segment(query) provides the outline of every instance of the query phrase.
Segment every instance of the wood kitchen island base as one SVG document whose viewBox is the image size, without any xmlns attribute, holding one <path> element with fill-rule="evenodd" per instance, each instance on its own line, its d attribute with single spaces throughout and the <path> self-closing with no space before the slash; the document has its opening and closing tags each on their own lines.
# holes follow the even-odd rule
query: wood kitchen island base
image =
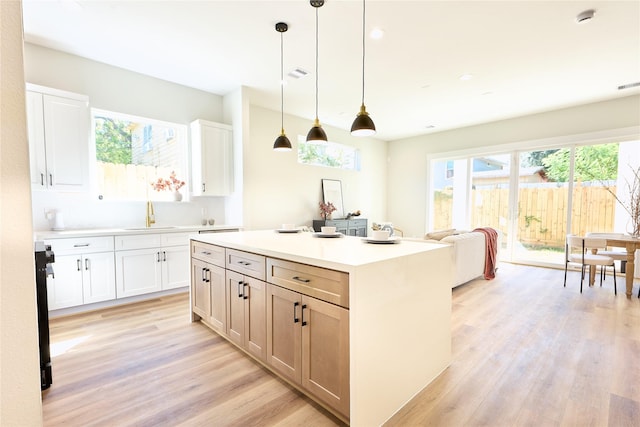
<svg viewBox="0 0 640 427">
<path fill-rule="evenodd" d="M 206 324 L 274 372 L 353 426 L 380 426 L 445 369 L 449 365 L 451 356 L 451 248 L 445 245 L 406 241 L 390 245 L 367 244 L 357 237 L 322 239 L 309 233 L 279 234 L 271 230 L 191 236 L 192 264 L 191 311 L 193 320 L 203 319 Z"/>
</svg>

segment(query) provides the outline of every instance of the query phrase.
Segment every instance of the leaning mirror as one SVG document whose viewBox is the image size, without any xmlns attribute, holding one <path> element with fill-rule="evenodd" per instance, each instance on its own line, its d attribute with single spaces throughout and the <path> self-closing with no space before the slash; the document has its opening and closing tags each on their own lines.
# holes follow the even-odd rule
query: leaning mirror
<svg viewBox="0 0 640 427">
<path fill-rule="evenodd" d="M 343 198 L 342 193 L 341 182 L 340 180 L 322 179 L 323 202 L 327 203 L 331 202 L 336 209 L 333 213 L 333 218 L 344 218 Z"/>
</svg>

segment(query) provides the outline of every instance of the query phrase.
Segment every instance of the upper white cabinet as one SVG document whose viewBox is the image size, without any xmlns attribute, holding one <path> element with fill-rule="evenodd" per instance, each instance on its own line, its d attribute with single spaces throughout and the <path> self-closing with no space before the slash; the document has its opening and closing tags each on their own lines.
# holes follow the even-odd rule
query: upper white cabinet
<svg viewBox="0 0 640 427">
<path fill-rule="evenodd" d="M 232 126 L 201 120 L 195 120 L 191 125 L 192 173 L 193 196 L 227 196 L 233 192 L 233 153 Z"/>
<path fill-rule="evenodd" d="M 26 94 L 31 177 L 32 189 L 53 189 L 63 191 L 83 191 L 89 188 L 89 142 L 90 116 L 88 102 L 88 97 L 51 89 L 49 94 L 46 88 L 29 84 Z"/>
</svg>

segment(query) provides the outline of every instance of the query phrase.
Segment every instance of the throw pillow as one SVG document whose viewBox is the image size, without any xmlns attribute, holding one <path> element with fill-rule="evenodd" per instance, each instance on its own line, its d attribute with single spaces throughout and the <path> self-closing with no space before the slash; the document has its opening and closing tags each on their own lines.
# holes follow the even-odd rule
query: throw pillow
<svg viewBox="0 0 640 427">
<path fill-rule="evenodd" d="M 455 233 L 455 229 L 448 229 L 446 230 L 440 230 L 427 233 L 425 237 L 427 239 L 436 240 L 440 240 Z"/>
</svg>

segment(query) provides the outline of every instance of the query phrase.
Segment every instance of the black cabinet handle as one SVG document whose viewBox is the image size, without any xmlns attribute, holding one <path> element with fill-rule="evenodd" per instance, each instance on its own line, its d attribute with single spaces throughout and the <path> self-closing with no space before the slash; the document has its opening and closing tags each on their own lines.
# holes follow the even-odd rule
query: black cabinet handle
<svg viewBox="0 0 640 427">
<path fill-rule="evenodd" d="M 166 251 L 161 252 L 163 253 L 163 261 L 166 262 L 167 260 L 166 255 Z"/>
<path fill-rule="evenodd" d="M 293 319 L 294 323 L 298 323 L 299 321 L 298 317 L 297 319 L 297 314 L 296 309 L 299 304 L 300 303 L 296 301 L 293 305 Z"/>
<path fill-rule="evenodd" d="M 89 270 L 89 259 L 85 259 L 85 270 Z"/>
<path fill-rule="evenodd" d="M 207 256 L 209 256 L 213 253 L 206 251 L 202 251 L 202 255 L 203 254 Z"/>
<path fill-rule="evenodd" d="M 156 260 L 159 264 L 160 260 L 160 252 L 157 252 L 156 255 Z"/>
<path fill-rule="evenodd" d="M 50 186 L 53 186 L 52 174 L 49 174 Z"/>
<path fill-rule="evenodd" d="M 307 324 L 307 323 L 304 319 L 304 311 L 307 306 L 308 305 L 304 304 L 302 306 L 302 321 L 301 325 L 304 326 L 308 325 Z"/>
<path fill-rule="evenodd" d="M 77 259 L 77 271 L 81 271 L 81 260 L 79 259 Z"/>
<path fill-rule="evenodd" d="M 73 246 L 74 248 L 85 247 L 89 247 L 90 245 L 90 243 L 86 243 L 82 244 L 74 244 Z"/>
<path fill-rule="evenodd" d="M 245 287 L 248 287 L 248 283 L 246 282 L 244 282 L 243 285 L 243 299 L 245 299 L 245 300 L 249 298 L 248 293 L 245 292 Z"/>
<path fill-rule="evenodd" d="M 44 180 L 44 175 L 43 173 L 39 174 L 41 175 L 41 186 L 44 186 L 45 185 Z"/>
<path fill-rule="evenodd" d="M 251 264 L 250 262 L 244 261 L 238 261 L 237 263 L 244 266 L 250 266 Z"/>
<path fill-rule="evenodd" d="M 207 274 L 207 283 L 210 283 L 211 281 L 211 271 L 208 267 L 206 270 Z"/>
<path fill-rule="evenodd" d="M 205 185 L 207 184 L 203 183 L 202 184 L 202 191 L 204 194 L 205 190 Z"/>
<path fill-rule="evenodd" d="M 207 282 L 206 273 L 206 268 L 201 268 L 201 279 L 203 283 L 205 283 Z"/>
<path fill-rule="evenodd" d="M 241 298 L 243 297 L 243 287 L 244 283 L 243 281 L 239 281 L 238 284 L 238 297 Z"/>
<path fill-rule="evenodd" d="M 302 278 L 298 276 L 295 276 L 291 279 L 305 283 L 308 283 L 312 280 L 308 279 Z"/>
</svg>

